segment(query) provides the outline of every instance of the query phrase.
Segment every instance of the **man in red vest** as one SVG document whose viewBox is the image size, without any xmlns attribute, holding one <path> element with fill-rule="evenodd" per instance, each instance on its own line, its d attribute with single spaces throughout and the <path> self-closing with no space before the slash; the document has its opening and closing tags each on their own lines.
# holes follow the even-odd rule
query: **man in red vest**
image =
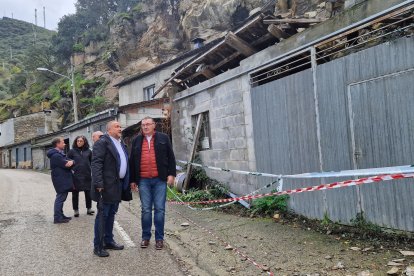
<svg viewBox="0 0 414 276">
<path fill-rule="evenodd" d="M 170 140 L 166 134 L 155 131 L 155 121 L 150 117 L 146 117 L 141 122 L 141 133 L 132 142 L 130 162 L 130 175 L 131 189 L 136 190 L 138 186 L 141 203 L 141 213 L 142 237 L 141 248 L 147 248 L 151 239 L 152 217 L 152 210 L 154 207 L 154 217 L 156 249 L 160 251 L 163 247 L 165 216 L 165 208 L 167 189 L 167 185 L 173 185 L 176 174 L 176 163 Z"/>
</svg>

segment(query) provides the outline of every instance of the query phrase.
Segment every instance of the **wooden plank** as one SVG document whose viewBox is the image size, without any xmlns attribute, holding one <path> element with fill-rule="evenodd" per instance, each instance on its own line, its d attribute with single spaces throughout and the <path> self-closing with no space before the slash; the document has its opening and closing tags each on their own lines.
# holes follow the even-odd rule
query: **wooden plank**
<svg viewBox="0 0 414 276">
<path fill-rule="evenodd" d="M 229 32 L 226 36 L 224 42 L 225 40 L 225 43 L 234 49 L 241 53 L 247 57 L 252 55 L 256 53 L 256 50 L 249 45 L 251 44 L 249 44 L 240 38 L 232 32 Z"/>
<path fill-rule="evenodd" d="M 192 149 L 190 155 L 189 161 L 187 162 L 192 162 L 194 158 L 196 151 L 199 139 L 203 115 L 202 113 L 198 115 L 198 116 L 196 128 L 194 136 L 194 139 Z M 191 171 L 192 167 L 191 164 L 188 164 L 187 167 L 186 177 L 183 184 L 183 191 L 184 193 L 187 189 L 188 188 L 189 182 L 191 175 Z"/>
<path fill-rule="evenodd" d="M 207 67 L 208 68 L 203 69 L 201 72 L 202 75 L 204 76 L 208 79 L 215 77 L 216 75 L 211 69 Z"/>
<path fill-rule="evenodd" d="M 324 20 L 316 19 L 301 18 L 295 19 L 289 18 L 286 18 L 282 19 L 264 19 L 263 22 L 265 24 L 285 24 L 283 23 L 292 24 L 313 24 L 322 22 Z"/>
<path fill-rule="evenodd" d="M 285 39 L 289 37 L 289 34 L 288 34 L 281 29 L 275 25 L 274 24 L 270 24 L 267 29 L 269 33 L 270 33 L 274 36 L 279 39 Z"/>
</svg>

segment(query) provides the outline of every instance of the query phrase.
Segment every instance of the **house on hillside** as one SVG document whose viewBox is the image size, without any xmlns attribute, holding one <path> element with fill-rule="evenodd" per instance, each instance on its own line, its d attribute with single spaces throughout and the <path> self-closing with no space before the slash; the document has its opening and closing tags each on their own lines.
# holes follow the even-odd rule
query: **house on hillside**
<svg viewBox="0 0 414 276">
<path fill-rule="evenodd" d="M 42 135 L 53 132 L 58 130 L 57 112 L 49 110 L 45 112 L 39 112 L 9 119 L 0 124 L 0 149 L 1 167 L 10 168 L 32 168 L 30 139 L 40 135 Z"/>
<path fill-rule="evenodd" d="M 240 27 L 228 33 L 217 45 L 175 69 L 174 73 L 157 91 L 172 84 L 179 90 L 171 98 L 172 138 L 177 160 L 188 160 L 192 146 L 193 131 L 200 117 L 201 122 L 198 154 L 204 164 L 221 168 L 282 174 L 369 168 L 413 164 L 412 146 L 414 142 L 414 114 L 411 109 L 414 104 L 414 35 L 412 16 L 414 9 L 412 1 L 397 0 L 381 1 L 367 0 L 333 18 L 291 35 L 310 21 L 294 18 L 273 18 L 263 11 L 251 17 Z M 414 186 L 407 180 L 397 180 L 394 184 L 384 183 L 317 192 L 292 195 L 289 200 L 291 210 L 306 217 L 323 219 L 326 215 L 330 220 L 348 223 L 362 213 L 367 221 L 380 226 L 414 232 L 413 214 L 414 210 Z M 208 175 L 228 184 L 231 191 L 238 194 L 247 194 L 272 180 L 220 171 L 207 170 Z M 284 190 L 310 186 L 338 179 L 293 180 L 284 179 Z"/>
<path fill-rule="evenodd" d="M 154 93 L 167 79 L 171 77 L 171 72 L 178 66 L 183 64 L 193 57 L 201 54 L 215 45 L 216 41 L 203 45 L 201 39 L 195 39 L 193 43 L 198 44 L 193 49 L 169 61 L 159 65 L 147 71 L 132 76 L 122 81 L 116 85 L 119 89 L 119 113 L 118 118 L 123 129 L 123 136 L 126 143 L 128 144 L 132 137 L 136 136 L 140 128 L 140 122 L 144 117 L 149 116 L 153 117 L 157 122 L 157 129 L 163 132 L 170 133 L 170 114 L 171 110 L 170 103 L 170 96 L 175 92 L 176 88 L 172 86 L 164 87 L 154 98 Z"/>
</svg>

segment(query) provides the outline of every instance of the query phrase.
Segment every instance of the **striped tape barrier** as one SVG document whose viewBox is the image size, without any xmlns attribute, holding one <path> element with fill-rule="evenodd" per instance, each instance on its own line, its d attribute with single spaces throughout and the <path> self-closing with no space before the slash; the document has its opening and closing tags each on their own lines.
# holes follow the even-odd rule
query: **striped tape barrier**
<svg viewBox="0 0 414 276">
<path fill-rule="evenodd" d="M 211 230 L 204 227 L 190 219 L 185 216 L 176 210 L 171 210 L 174 212 L 178 214 L 191 223 L 203 230 L 211 235 L 216 239 L 222 243 L 225 247 L 231 247 L 233 252 L 238 255 L 247 260 L 257 268 L 265 272 L 269 275 L 273 276 L 275 274 L 269 270 L 270 269 L 264 266 L 265 265 L 260 264 L 237 248 L 233 246 L 221 238 Z"/>
<path fill-rule="evenodd" d="M 238 201 L 234 201 L 223 204 L 217 206 L 204 208 L 199 208 L 190 206 L 185 203 L 168 185 L 167 187 L 168 189 L 178 201 L 183 203 L 183 205 L 185 205 L 192 210 L 202 211 L 206 211 L 211 210 L 222 208 L 233 204 L 237 202 Z M 250 193 L 244 196 L 249 196 L 254 195 L 261 191 L 262 190 L 267 189 L 273 186 L 274 184 L 279 183 L 278 188 L 277 186 L 277 191 L 281 191 L 281 183 L 283 182 L 282 178 L 272 182 Z M 170 203 L 175 204 L 175 201 L 167 201 Z"/>
<path fill-rule="evenodd" d="M 395 174 L 414 173 L 414 165 L 394 166 L 390 167 L 372 168 L 367 169 L 347 170 L 327 172 L 318 172 L 306 173 L 290 175 L 273 174 L 258 172 L 252 172 L 240 170 L 235 170 L 222 168 L 199 164 L 198 163 L 182 161 L 183 160 L 177 160 L 177 162 L 188 165 L 189 163 L 193 166 L 205 168 L 212 170 L 230 172 L 240 174 L 256 176 L 272 177 L 281 178 L 298 178 L 302 179 L 315 178 L 345 177 L 354 176 L 369 176 L 376 175 Z"/>
<path fill-rule="evenodd" d="M 362 178 L 354 180 L 350 180 L 318 185 L 290 190 L 274 192 L 262 194 L 254 195 L 250 195 L 234 198 L 230 198 L 213 200 L 193 202 L 176 202 L 178 201 L 169 202 L 170 204 L 183 205 L 200 204 L 223 203 L 235 201 L 245 200 L 249 200 L 266 197 L 272 196 L 287 195 L 306 192 L 325 190 L 348 187 L 365 184 L 378 182 L 383 181 L 400 179 L 407 178 L 414 178 L 414 173 L 409 174 L 394 174 L 375 176 L 366 178 Z"/>
</svg>

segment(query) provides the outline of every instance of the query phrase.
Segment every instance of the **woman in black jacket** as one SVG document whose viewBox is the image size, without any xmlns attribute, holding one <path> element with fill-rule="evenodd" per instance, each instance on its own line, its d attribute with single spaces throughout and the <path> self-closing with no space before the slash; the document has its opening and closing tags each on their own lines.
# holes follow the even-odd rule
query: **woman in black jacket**
<svg viewBox="0 0 414 276">
<path fill-rule="evenodd" d="M 84 191 L 85 195 L 85 199 L 87 211 L 87 215 L 92 215 L 95 213 L 91 208 L 92 205 L 90 193 L 91 185 L 91 164 L 92 152 L 89 148 L 89 144 L 85 136 L 77 136 L 73 143 L 72 148 L 68 153 L 67 157 L 73 160 L 75 164 L 72 169 L 74 186 L 75 188 L 72 193 L 72 203 L 74 211 L 74 216 L 79 218 L 79 191 Z"/>
</svg>

